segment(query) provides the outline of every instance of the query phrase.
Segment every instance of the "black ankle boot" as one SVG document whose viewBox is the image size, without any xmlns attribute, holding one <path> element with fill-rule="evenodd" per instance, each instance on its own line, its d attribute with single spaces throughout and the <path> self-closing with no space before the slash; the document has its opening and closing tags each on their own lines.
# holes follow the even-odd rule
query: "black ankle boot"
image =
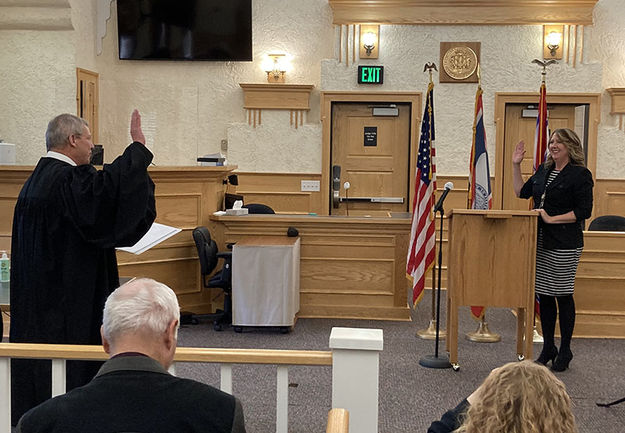
<svg viewBox="0 0 625 433">
<path fill-rule="evenodd" d="M 564 371 L 568 368 L 569 364 L 573 357 L 572 351 L 568 350 L 560 351 L 560 352 L 553 362 L 551 368 L 553 371 L 560 372 Z"/>
<path fill-rule="evenodd" d="M 556 346 L 544 346 L 539 356 L 535 362 L 546 366 L 550 361 L 555 364 L 555 360 L 558 355 L 558 350 Z"/>
</svg>

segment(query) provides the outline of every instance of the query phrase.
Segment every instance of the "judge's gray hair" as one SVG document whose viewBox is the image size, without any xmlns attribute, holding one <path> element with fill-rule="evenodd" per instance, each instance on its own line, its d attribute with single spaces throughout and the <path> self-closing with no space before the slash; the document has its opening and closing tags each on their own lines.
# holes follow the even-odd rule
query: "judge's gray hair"
<svg viewBox="0 0 625 433">
<path fill-rule="evenodd" d="M 69 137 L 72 135 L 82 135 L 84 126 L 88 127 L 88 123 L 83 119 L 74 115 L 65 113 L 57 116 L 49 122 L 46 132 L 46 147 L 48 151 L 64 147 L 69 141 Z"/>
<path fill-rule="evenodd" d="M 140 278 L 129 282 L 121 286 L 110 294 L 105 304 L 103 315 L 103 335 L 110 342 L 127 333 L 144 332 L 155 335 L 160 335 L 165 332 L 172 320 L 177 320 L 179 325 L 180 313 L 177 297 L 171 288 L 161 283 L 147 278 Z"/>
</svg>

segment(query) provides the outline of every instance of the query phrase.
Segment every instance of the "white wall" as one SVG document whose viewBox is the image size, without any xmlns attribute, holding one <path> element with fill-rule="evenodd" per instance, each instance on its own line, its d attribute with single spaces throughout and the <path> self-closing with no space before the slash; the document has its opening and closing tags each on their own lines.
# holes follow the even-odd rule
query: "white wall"
<svg viewBox="0 0 625 433">
<path fill-rule="evenodd" d="M 71 10 L 67 0 L 54 0 L 50 7 L 32 8 L 12 8 L 0 3 L 0 13 L 9 15 L 22 24 L 16 29 L 6 29 L 0 26 L 0 138 L 6 142 L 16 144 L 16 159 L 19 164 L 34 164 L 45 151 L 45 131 L 48 121 L 56 114 L 64 112 L 75 112 L 75 57 L 76 53 L 74 37 L 70 18 Z M 51 24 L 57 26 L 59 30 L 31 30 L 38 26 Z"/>
<path fill-rule="evenodd" d="M 298 1 L 297 7 L 279 0 L 255 0 L 253 4 L 253 62 L 194 62 L 122 61 L 118 60 L 116 19 L 109 20 L 102 55 L 96 60 L 100 74 L 101 137 L 107 159 L 113 152 L 119 152 L 128 140 L 125 129 L 132 108 L 136 107 L 143 113 L 147 129 L 146 136 L 154 151 L 156 165 L 193 165 L 197 156 L 220 151 L 221 140 L 228 138 L 228 131 L 232 130 L 229 142 L 228 160 L 243 170 L 270 171 L 320 171 L 320 148 L 319 103 L 320 59 L 333 56 L 333 31 L 330 8 L 326 0 Z M 266 82 L 266 76 L 260 65 L 266 53 L 284 51 L 293 56 L 292 71 L 287 77 L 288 83 L 314 84 L 316 89 L 313 95 L 313 109 L 307 118 L 313 125 L 307 125 L 297 134 L 289 128 L 289 112 L 262 112 L 262 126 L 255 129 L 247 125 L 247 118 L 243 105 L 243 92 L 238 83 Z M 312 163 L 307 160 L 312 154 L 317 160 Z M 117 16 L 114 8 L 112 17 Z"/>
<path fill-rule="evenodd" d="M 246 171 L 321 172 L 321 125 L 319 121 L 319 90 L 372 90 L 356 83 L 356 66 L 337 63 L 338 30 L 332 25 L 332 12 L 326 0 L 253 0 L 254 62 L 191 62 L 119 61 L 117 52 L 116 13 L 114 2 L 101 55 L 94 56 L 95 1 L 71 0 L 73 32 L 34 32 L 0 31 L 0 139 L 18 143 L 18 163 L 33 164 L 42 151 L 45 123 L 59 111 L 74 111 L 74 69 L 77 65 L 100 73 L 100 141 L 105 147 L 105 158 L 110 161 L 129 142 L 128 121 L 132 107 L 142 110 L 148 143 L 154 151 L 156 165 L 194 165 L 196 156 L 219 151 L 221 139 L 229 139 L 228 161 Z M 439 62 L 439 42 L 444 41 L 480 41 L 487 139 L 492 173 L 495 166 L 494 96 L 496 92 L 538 91 L 541 71 L 530 61 L 541 56 L 542 26 L 385 26 L 381 28 L 380 59 L 363 63 L 385 65 L 385 83 L 374 90 L 426 92 L 427 75 L 422 72 L 424 62 Z M 618 127 L 618 118 L 609 114 L 610 97 L 603 89 L 610 87 L 625 87 L 625 11 L 620 0 L 599 0 L 595 10 L 595 26 L 587 27 L 584 37 L 584 64 L 560 64 L 550 68 L 547 79 L 547 92 L 603 93 L 596 176 L 602 178 L 625 178 L 625 155 L 621 150 L 625 135 Z M 263 110 L 261 126 L 248 126 L 239 82 L 264 82 L 265 77 L 260 65 L 265 54 L 277 50 L 285 51 L 293 56 L 293 68 L 286 82 L 316 85 L 311 99 L 312 109 L 305 118 L 305 125 L 296 130 L 289 125 L 289 112 Z M 467 174 L 475 89 L 475 84 L 439 84 L 435 78 L 438 170 L 443 174 Z"/>
</svg>

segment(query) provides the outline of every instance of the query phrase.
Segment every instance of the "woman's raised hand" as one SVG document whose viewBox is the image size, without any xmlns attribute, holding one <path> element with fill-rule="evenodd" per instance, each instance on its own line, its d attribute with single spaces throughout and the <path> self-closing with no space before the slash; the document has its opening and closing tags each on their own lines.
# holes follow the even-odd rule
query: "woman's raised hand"
<svg viewBox="0 0 625 433">
<path fill-rule="evenodd" d="M 513 164 L 520 164 L 522 161 L 526 152 L 524 148 L 524 141 L 521 140 L 516 146 L 512 156 L 512 160 Z"/>
</svg>

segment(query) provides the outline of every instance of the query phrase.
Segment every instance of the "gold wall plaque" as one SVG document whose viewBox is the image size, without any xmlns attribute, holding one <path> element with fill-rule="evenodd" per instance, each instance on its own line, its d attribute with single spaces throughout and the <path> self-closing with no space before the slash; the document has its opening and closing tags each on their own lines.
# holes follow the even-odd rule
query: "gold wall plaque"
<svg viewBox="0 0 625 433">
<path fill-rule="evenodd" d="M 476 72 L 480 57 L 480 42 L 441 42 L 440 57 L 441 71 L 439 77 L 439 82 L 476 82 L 478 81 Z"/>
</svg>

